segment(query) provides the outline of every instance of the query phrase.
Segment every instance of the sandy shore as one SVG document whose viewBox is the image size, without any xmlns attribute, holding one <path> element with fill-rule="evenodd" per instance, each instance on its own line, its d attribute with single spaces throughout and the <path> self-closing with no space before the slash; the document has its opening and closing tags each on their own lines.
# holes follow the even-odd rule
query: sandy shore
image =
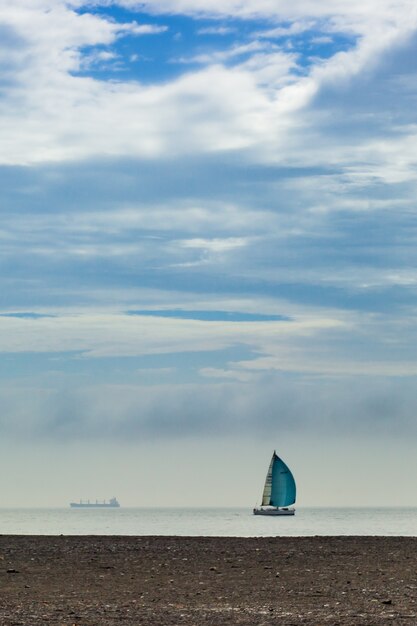
<svg viewBox="0 0 417 626">
<path fill-rule="evenodd" d="M 355 625 L 405 624 L 417 625 L 417 538 L 330 537 L 245 539 L 239 538 L 119 537 L 46 537 L 0 536 L 0 624 L 34 626 L 52 624 L 57 626 L 128 625 L 146 626 L 239 624 L 252 625 L 344 624 Z"/>
</svg>

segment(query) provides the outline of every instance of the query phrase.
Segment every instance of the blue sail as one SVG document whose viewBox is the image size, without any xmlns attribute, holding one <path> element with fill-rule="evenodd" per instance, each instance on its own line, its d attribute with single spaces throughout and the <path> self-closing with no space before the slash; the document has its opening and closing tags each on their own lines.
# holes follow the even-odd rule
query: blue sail
<svg viewBox="0 0 417 626">
<path fill-rule="evenodd" d="M 289 468 L 274 452 L 271 464 L 272 467 L 270 500 L 269 505 L 277 507 L 285 507 L 294 504 L 296 497 L 296 486 L 294 478 Z"/>
</svg>

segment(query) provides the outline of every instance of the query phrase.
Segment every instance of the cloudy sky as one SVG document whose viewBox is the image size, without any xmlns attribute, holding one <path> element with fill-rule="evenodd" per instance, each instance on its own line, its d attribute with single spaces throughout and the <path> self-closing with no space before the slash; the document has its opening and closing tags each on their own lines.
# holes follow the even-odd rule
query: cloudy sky
<svg viewBox="0 0 417 626">
<path fill-rule="evenodd" d="M 70 498 L 116 496 L 127 505 L 253 505 L 259 498 L 271 452 L 275 447 L 296 473 L 301 505 L 416 505 L 417 309 L 416 197 L 417 193 L 417 7 L 414 0 L 153 0 L 142 2 L 131 0 L 0 0 L 0 173 L 1 195 L 0 250 L 0 398 L 2 505 L 66 505 Z"/>
</svg>

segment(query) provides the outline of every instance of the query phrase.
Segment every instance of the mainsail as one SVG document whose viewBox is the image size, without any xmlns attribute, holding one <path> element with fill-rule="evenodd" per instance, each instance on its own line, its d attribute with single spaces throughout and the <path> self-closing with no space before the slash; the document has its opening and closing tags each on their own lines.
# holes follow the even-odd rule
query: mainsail
<svg viewBox="0 0 417 626">
<path fill-rule="evenodd" d="M 262 506 L 284 507 L 294 504 L 296 497 L 296 487 L 294 478 L 288 466 L 278 457 L 274 451 L 266 478 L 262 500 Z"/>
</svg>

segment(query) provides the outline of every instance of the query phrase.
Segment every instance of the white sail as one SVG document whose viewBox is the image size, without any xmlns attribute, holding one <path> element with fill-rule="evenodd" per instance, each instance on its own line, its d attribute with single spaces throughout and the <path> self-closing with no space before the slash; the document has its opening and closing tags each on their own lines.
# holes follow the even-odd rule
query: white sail
<svg viewBox="0 0 417 626">
<path fill-rule="evenodd" d="M 272 474 L 275 455 L 274 451 L 267 474 L 264 487 L 262 499 L 262 506 L 269 506 L 271 502 L 272 480 Z"/>
</svg>

